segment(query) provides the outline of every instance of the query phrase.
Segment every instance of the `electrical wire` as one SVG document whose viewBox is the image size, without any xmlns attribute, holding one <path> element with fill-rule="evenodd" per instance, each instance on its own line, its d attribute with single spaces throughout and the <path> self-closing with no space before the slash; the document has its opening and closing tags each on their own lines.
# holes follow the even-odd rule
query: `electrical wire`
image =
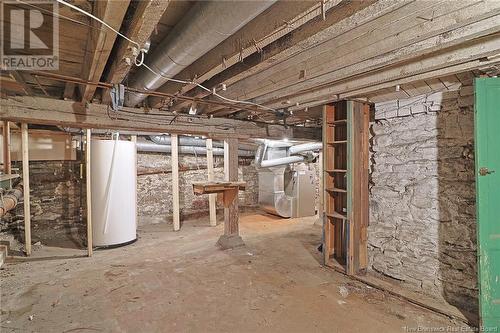
<svg viewBox="0 0 500 333">
<path fill-rule="evenodd" d="M 221 99 L 231 103 L 238 104 L 243 104 L 256 106 L 263 109 L 267 111 L 278 112 L 277 110 L 260 104 L 249 101 L 240 101 L 225 97 L 217 93 L 214 88 L 212 90 L 194 81 L 181 80 L 168 77 L 166 75 L 157 72 L 144 63 L 145 57 L 145 50 L 141 48 L 140 44 L 115 29 L 104 21 L 90 13 L 82 9 L 63 0 L 57 0 L 57 2 L 61 4 L 69 7 L 97 21 L 105 26 L 114 32 L 119 36 L 125 39 L 133 44 L 137 46 L 137 51 L 138 53 L 133 63 L 138 67 L 144 67 L 152 73 L 156 75 L 164 78 L 169 81 L 184 84 L 193 84 L 206 91 Z M 140 56 L 141 57 L 139 61 L 136 59 Z"/>
</svg>

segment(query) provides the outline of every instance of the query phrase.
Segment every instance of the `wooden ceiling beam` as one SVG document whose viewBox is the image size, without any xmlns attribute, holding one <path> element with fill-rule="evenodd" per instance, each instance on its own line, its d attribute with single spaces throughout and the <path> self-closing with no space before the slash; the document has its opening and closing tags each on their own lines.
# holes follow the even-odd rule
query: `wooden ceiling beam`
<svg viewBox="0 0 500 333">
<path fill-rule="evenodd" d="M 0 98 L 0 118 L 7 121 L 47 125 L 55 125 L 82 128 L 111 129 L 144 132 L 203 135 L 215 138 L 291 138 L 313 140 L 318 140 L 321 136 L 321 129 L 309 127 L 298 127 L 259 123 L 221 118 L 195 117 L 164 112 L 156 109 L 129 108 L 125 107 L 116 112 L 109 109 L 105 104 L 84 103 L 36 97 L 23 96 L 14 98 Z"/>
<path fill-rule="evenodd" d="M 188 81 L 196 78 L 197 82 L 203 82 L 237 63 L 242 61 L 247 57 L 256 52 L 260 53 L 261 49 L 301 26 L 307 24 L 316 17 L 321 17 L 321 2 L 297 1 L 280 0 L 242 28 L 182 71 L 174 78 Z M 167 81 L 158 91 L 172 93 L 179 93 L 183 94 L 197 86 L 191 84 L 183 85 Z M 334 7 L 342 0 L 327 0 L 325 3 L 326 11 Z M 155 107 L 160 107 L 161 99 L 149 97 L 149 104 Z"/>
<path fill-rule="evenodd" d="M 150 0 L 146 1 L 136 1 L 137 7 L 134 12 L 127 29 L 125 35 L 139 44 L 142 48 L 149 39 L 152 33 L 170 4 L 171 0 Z M 122 82 L 130 71 L 134 61 L 133 47 L 137 46 L 122 38 L 117 41 L 117 50 L 115 58 L 111 64 L 110 69 L 106 75 L 105 81 L 113 84 Z"/>
<path fill-rule="evenodd" d="M 343 3 L 326 12 L 325 20 L 320 16 L 309 21 L 305 24 L 295 28 L 285 36 L 262 48 L 262 52 L 255 52 L 241 61 L 238 62 L 203 83 L 206 86 L 210 88 L 219 86 L 223 83 L 229 86 L 238 81 L 257 73 L 278 63 L 287 59 L 292 56 L 332 38 L 334 35 L 338 34 L 339 26 L 339 22 L 343 22 L 350 17 L 354 18 L 360 24 L 377 16 L 391 11 L 398 7 L 403 6 L 404 3 L 399 1 L 388 1 L 375 3 L 371 0 L 369 1 L 355 1 Z M 186 95 L 201 98 L 211 94 L 201 88 L 194 88 Z M 187 103 L 181 101 L 175 104 L 173 109 L 178 110 L 188 107 Z M 220 93 L 226 95 L 225 91 Z"/>
<path fill-rule="evenodd" d="M 269 105 L 280 105 L 280 100 L 287 100 L 291 96 L 300 94 L 309 89 L 317 89 L 356 74 L 372 71 L 400 62 L 415 59 L 448 47 L 465 43 L 476 38 L 497 32 L 500 28 L 497 23 L 500 16 L 500 4 L 493 2 L 470 3 L 452 2 L 439 3 L 417 2 L 410 6 L 424 6 L 418 11 L 414 10 L 404 13 L 406 19 L 389 19 L 390 16 L 397 15 L 397 11 L 364 25 L 358 25 L 344 34 L 340 35 L 321 45 L 280 63 L 270 68 L 238 82 L 227 89 L 226 96 L 232 98 L 250 100 L 254 102 Z M 303 63 L 307 70 L 305 77 L 301 78 L 297 75 L 299 65 Z M 338 50 L 329 54 L 327 50 L 337 44 Z M 428 21 L 427 14 L 437 15 Z M 403 16 L 404 7 L 399 10 Z M 364 32 L 367 28 L 369 33 Z"/>
<path fill-rule="evenodd" d="M 464 45 L 457 46 L 429 54 L 424 57 L 417 58 L 401 63 L 386 67 L 382 70 L 374 71 L 359 71 L 367 74 L 359 75 L 351 75 L 350 77 L 337 80 L 325 85 L 319 85 L 313 89 L 305 90 L 293 95 L 275 96 L 272 103 L 266 103 L 270 107 L 282 107 L 282 100 L 285 99 L 290 102 L 290 110 L 296 110 L 304 108 L 305 102 L 326 99 L 331 99 L 336 95 L 351 96 L 351 92 L 361 89 L 365 90 L 389 82 L 411 78 L 420 75 L 428 75 L 434 77 L 433 72 L 452 67 L 456 65 L 465 64 L 468 70 L 484 66 L 487 63 L 486 58 L 500 53 L 500 32 L 495 35 L 489 35 L 469 42 Z M 409 82 L 416 81 L 410 79 L 404 81 Z M 300 103 L 298 107 L 294 105 Z"/>
<path fill-rule="evenodd" d="M 22 88 L 26 95 L 33 96 L 35 95 L 33 90 L 26 82 L 19 71 L 11 71 L 10 73 L 11 75 L 15 80 Z"/>
<path fill-rule="evenodd" d="M 86 51 L 82 71 L 82 78 L 89 81 L 100 81 L 101 77 L 117 36 L 116 33 L 95 20 L 92 20 L 89 30 L 89 36 L 87 40 Z M 115 29 L 119 30 L 130 2 L 130 0 L 99 0 L 93 2 L 93 7 L 92 14 L 105 22 Z M 96 90 L 96 86 L 90 85 L 80 85 L 80 94 L 83 101 L 91 101 Z"/>
</svg>

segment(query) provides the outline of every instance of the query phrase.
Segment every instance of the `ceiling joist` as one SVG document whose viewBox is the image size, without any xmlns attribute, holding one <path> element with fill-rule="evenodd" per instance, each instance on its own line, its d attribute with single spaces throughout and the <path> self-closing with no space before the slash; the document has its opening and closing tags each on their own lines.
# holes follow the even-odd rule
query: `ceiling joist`
<svg viewBox="0 0 500 333">
<path fill-rule="evenodd" d="M 137 1 L 137 7 L 134 11 L 131 19 L 125 34 L 132 40 L 136 42 L 143 48 L 166 10 L 170 4 L 170 0 L 154 0 L 150 1 Z M 134 58 L 133 48 L 137 46 L 122 38 L 117 39 L 117 51 L 112 62 L 109 70 L 105 77 L 105 81 L 113 84 L 122 82 L 129 72 L 134 62 Z"/>
<path fill-rule="evenodd" d="M 106 105 L 90 103 L 84 103 L 35 97 L 24 96 L 14 98 L 0 99 L 0 119 L 16 122 L 22 122 L 45 125 L 53 125 L 80 128 L 92 128 L 165 133 L 206 135 L 211 137 L 224 138 L 232 137 L 241 138 L 259 137 L 264 138 L 292 138 L 312 140 L 318 140 L 321 136 L 321 129 L 309 127 L 288 127 L 281 125 L 261 124 L 253 122 L 217 118 L 195 117 L 164 112 L 156 109 L 122 108 L 118 111 L 110 110 Z"/>
<path fill-rule="evenodd" d="M 99 81 L 104 70 L 107 61 L 117 37 L 116 33 L 104 26 L 96 20 L 92 20 L 89 30 L 89 37 L 87 41 L 86 50 L 82 71 L 82 78 L 89 81 Z M 128 7 L 130 0 L 101 0 L 93 2 L 93 7 L 92 14 L 105 22 L 115 29 L 119 30 L 123 19 Z M 83 101 L 91 101 L 96 90 L 96 86 L 90 85 L 80 85 L 81 96 Z"/>
</svg>

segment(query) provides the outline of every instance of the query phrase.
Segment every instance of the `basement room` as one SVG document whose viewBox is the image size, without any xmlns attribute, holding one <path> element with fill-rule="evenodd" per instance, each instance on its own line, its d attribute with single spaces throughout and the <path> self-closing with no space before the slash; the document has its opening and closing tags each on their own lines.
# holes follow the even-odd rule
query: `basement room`
<svg viewBox="0 0 500 333">
<path fill-rule="evenodd" d="M 500 35 L 500 0 L 314 0 L 1 0 L 0 11 L 0 332 L 500 332 Z"/>
</svg>

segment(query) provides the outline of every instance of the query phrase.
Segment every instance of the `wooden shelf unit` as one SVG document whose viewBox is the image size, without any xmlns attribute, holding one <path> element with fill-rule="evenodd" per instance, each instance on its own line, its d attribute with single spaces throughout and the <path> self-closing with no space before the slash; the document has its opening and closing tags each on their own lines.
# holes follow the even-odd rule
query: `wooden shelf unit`
<svg viewBox="0 0 500 333">
<path fill-rule="evenodd" d="M 368 104 L 351 101 L 341 101 L 323 107 L 323 162 L 324 214 L 324 235 L 323 246 L 324 264 L 338 270 L 340 266 L 346 274 L 359 274 L 365 272 L 367 265 L 367 237 L 368 215 L 368 160 L 369 120 L 370 108 Z"/>
</svg>

